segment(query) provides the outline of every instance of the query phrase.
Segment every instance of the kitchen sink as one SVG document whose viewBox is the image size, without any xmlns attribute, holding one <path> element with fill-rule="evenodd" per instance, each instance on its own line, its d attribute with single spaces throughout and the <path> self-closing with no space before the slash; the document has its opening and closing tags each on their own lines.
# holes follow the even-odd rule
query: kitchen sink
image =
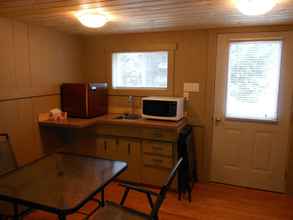
<svg viewBox="0 0 293 220">
<path fill-rule="evenodd" d="M 118 116 L 117 116 L 112 119 L 130 120 L 136 120 L 141 119 L 141 116 L 136 114 L 123 114 Z"/>
</svg>

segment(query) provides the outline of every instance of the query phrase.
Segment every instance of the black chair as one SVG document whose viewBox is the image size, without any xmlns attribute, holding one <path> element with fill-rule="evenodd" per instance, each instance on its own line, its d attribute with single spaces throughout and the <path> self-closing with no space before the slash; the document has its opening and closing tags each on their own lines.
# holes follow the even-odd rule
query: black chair
<svg viewBox="0 0 293 220">
<path fill-rule="evenodd" d="M 0 133 L 0 175 L 4 174 L 12 170 L 17 168 L 17 164 L 10 142 L 8 134 L 2 133 Z"/>
<path fill-rule="evenodd" d="M 119 184 L 124 187 L 125 187 L 125 191 L 121 200 L 120 204 L 116 204 L 112 202 L 107 201 L 104 207 L 100 209 L 93 215 L 92 220 L 101 220 L 99 219 L 108 220 L 142 220 L 146 219 L 153 220 L 158 220 L 158 213 L 161 206 L 166 196 L 166 194 L 169 189 L 172 182 L 176 175 L 176 173 L 183 160 L 184 159 L 180 158 L 169 175 L 169 176 L 166 182 L 162 187 L 159 193 L 153 192 L 149 190 L 139 186 L 127 184 Z M 132 190 L 140 192 L 145 193 L 148 199 L 151 210 L 150 214 L 146 214 L 123 206 L 128 194 L 130 190 Z M 151 196 L 156 196 L 157 198 L 154 204 Z"/>
<path fill-rule="evenodd" d="M 178 157 L 183 159 L 182 165 L 180 167 L 178 171 L 178 196 L 179 200 L 181 200 L 182 194 L 188 193 L 188 199 L 190 203 L 191 201 L 192 189 L 193 185 L 197 180 L 196 155 L 194 139 L 192 133 L 192 126 L 188 125 L 186 125 L 181 131 L 179 135 L 178 144 Z"/>
<path fill-rule="evenodd" d="M 4 133 L 0 133 L 0 176 L 5 174 L 17 168 L 17 163 L 10 142 L 8 134 Z M 11 203 L 3 201 L 0 201 L 0 220 L 7 219 L 12 219 L 14 218 L 15 208 Z M 29 211 L 29 209 L 22 206 L 18 206 L 17 209 L 17 213 L 18 219 L 21 219 L 23 215 Z"/>
</svg>

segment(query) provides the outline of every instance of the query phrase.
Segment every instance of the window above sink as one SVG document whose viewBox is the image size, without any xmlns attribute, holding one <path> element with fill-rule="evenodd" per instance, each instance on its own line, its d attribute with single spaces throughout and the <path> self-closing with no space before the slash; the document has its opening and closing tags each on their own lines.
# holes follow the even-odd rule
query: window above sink
<svg viewBox="0 0 293 220">
<path fill-rule="evenodd" d="M 152 95 L 165 96 L 173 96 L 174 59 L 176 44 L 167 45 L 132 45 L 131 48 L 120 48 L 110 49 L 108 53 L 108 69 L 107 73 L 109 86 L 110 84 L 109 93 L 111 95 L 115 95 L 148 96 Z"/>
<path fill-rule="evenodd" d="M 155 51 L 153 52 L 120 52 L 112 54 L 112 88 L 117 89 L 168 89 L 168 51 Z"/>
</svg>

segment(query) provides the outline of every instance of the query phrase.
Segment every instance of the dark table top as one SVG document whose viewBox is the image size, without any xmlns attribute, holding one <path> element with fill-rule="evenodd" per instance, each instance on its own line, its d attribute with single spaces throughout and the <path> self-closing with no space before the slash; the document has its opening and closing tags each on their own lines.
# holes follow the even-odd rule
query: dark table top
<svg viewBox="0 0 293 220">
<path fill-rule="evenodd" d="M 70 213 L 74 212 L 78 209 L 116 177 L 127 168 L 127 163 L 120 161 L 114 161 L 97 158 L 64 153 L 54 153 L 25 166 L 8 173 L 4 175 L 0 176 L 0 200 L 15 202 L 35 208 L 57 213 L 61 212 L 66 213 Z"/>
</svg>

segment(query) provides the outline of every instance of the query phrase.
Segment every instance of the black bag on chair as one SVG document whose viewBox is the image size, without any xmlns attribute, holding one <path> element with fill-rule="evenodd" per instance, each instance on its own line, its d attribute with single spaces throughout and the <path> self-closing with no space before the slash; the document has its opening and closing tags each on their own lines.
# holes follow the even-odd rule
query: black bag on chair
<svg viewBox="0 0 293 220">
<path fill-rule="evenodd" d="M 179 201 L 181 198 L 182 193 L 188 193 L 188 198 L 190 202 L 191 200 L 191 194 L 193 183 L 197 181 L 197 172 L 195 150 L 195 146 L 193 138 L 192 127 L 193 126 L 187 125 L 181 130 L 178 141 L 178 156 L 179 158 L 183 157 L 182 165 L 179 169 L 178 174 L 178 189 Z"/>
</svg>

